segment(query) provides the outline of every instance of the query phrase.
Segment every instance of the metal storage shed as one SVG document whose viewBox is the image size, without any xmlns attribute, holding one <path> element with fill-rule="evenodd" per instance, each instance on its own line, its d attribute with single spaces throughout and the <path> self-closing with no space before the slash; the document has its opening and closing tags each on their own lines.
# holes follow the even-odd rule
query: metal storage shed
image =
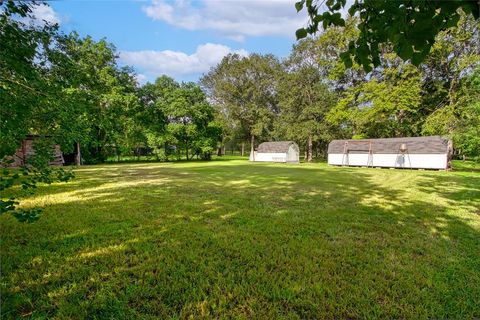
<svg viewBox="0 0 480 320">
<path fill-rule="evenodd" d="M 452 151 L 452 142 L 440 136 L 429 136 L 425 137 L 392 138 L 374 139 L 352 140 L 335 140 L 331 141 L 328 147 L 328 163 L 331 165 L 356 166 L 386 167 L 399 168 L 448 169 L 450 166 L 450 159 Z"/>
<path fill-rule="evenodd" d="M 291 141 L 278 141 L 276 142 L 265 142 L 260 144 L 257 149 L 254 153 L 250 155 L 250 161 L 267 162 L 299 163 L 299 147 L 295 142 Z"/>
<path fill-rule="evenodd" d="M 35 141 L 42 139 L 42 136 L 36 135 L 27 135 L 21 142 L 21 144 L 14 154 L 5 158 L 8 160 L 14 160 L 7 165 L 10 167 L 17 167 L 24 166 L 29 158 L 35 154 Z M 59 144 L 52 144 L 51 149 L 52 154 L 52 158 L 48 165 L 57 166 L 61 166 L 65 163 L 61 149 Z"/>
</svg>

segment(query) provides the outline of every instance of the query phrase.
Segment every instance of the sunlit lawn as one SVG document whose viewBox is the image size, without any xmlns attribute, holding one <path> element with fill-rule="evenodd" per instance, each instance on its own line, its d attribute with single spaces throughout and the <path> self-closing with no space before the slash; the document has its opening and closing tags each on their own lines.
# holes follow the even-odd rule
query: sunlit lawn
<svg viewBox="0 0 480 320">
<path fill-rule="evenodd" d="M 430 318 L 449 318 L 462 319 L 480 317 L 480 169 L 471 166 L 456 172 L 421 171 L 330 167 L 324 164 L 253 164 L 243 160 L 205 162 L 121 164 L 83 167 L 76 170 L 77 178 L 69 183 L 40 187 L 38 194 L 23 201 L 23 206 L 45 206 L 41 220 L 32 224 L 21 224 L 9 215 L 0 217 L 1 237 L 1 319 L 17 319 L 22 317 L 74 319 L 91 318 L 127 319 L 202 318 Z"/>
</svg>

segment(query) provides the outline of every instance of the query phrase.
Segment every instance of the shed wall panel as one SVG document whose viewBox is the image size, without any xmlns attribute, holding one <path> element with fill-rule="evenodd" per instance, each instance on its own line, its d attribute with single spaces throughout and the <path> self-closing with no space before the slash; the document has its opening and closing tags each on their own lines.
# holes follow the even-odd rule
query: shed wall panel
<svg viewBox="0 0 480 320">
<path fill-rule="evenodd" d="M 291 145 L 289 148 L 287 155 L 287 157 L 286 161 L 289 162 L 293 162 L 298 163 L 299 161 L 299 151 L 296 145 Z"/>
<path fill-rule="evenodd" d="M 412 154 L 401 156 L 403 155 L 391 154 L 372 154 L 372 162 L 371 166 L 376 167 L 408 168 L 425 169 L 447 169 L 447 154 Z M 369 154 L 348 154 L 348 166 L 368 166 Z M 336 154 L 334 153 L 328 155 L 328 164 L 333 165 L 347 165 L 344 154 L 340 153 Z"/>
<path fill-rule="evenodd" d="M 259 162 L 286 162 L 287 160 L 287 154 L 285 153 L 267 153 L 255 152 L 255 157 L 254 161 Z M 253 160 L 251 156 L 250 158 L 251 162 Z"/>
</svg>

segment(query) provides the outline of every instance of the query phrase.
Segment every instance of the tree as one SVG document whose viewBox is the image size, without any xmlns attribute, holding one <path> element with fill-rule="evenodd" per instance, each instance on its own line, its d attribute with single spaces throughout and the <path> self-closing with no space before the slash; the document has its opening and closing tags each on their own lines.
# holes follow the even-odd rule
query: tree
<svg viewBox="0 0 480 320">
<path fill-rule="evenodd" d="M 336 101 L 336 96 L 329 88 L 322 75 L 323 68 L 321 62 L 326 60 L 319 60 L 312 48 L 312 44 L 316 44 L 311 40 L 304 40 L 294 47 L 289 59 L 285 63 L 286 71 L 279 84 L 279 99 L 280 114 L 277 120 L 276 133 L 289 140 L 302 141 L 306 142 L 306 161 L 310 162 L 313 158 L 313 144 L 329 140 L 331 131 L 331 127 L 324 119 L 328 111 L 332 108 Z"/>
<path fill-rule="evenodd" d="M 422 134 L 439 134 L 448 136 L 452 138 L 457 149 L 461 150 L 464 155 L 477 158 L 480 153 L 478 134 L 479 122 L 479 107 L 477 103 L 480 99 L 479 93 L 480 39 L 480 22 L 475 20 L 470 16 L 462 15 L 457 27 L 440 33 L 431 53 L 421 68 L 424 75 L 424 92 L 422 96 L 426 118 L 422 126 Z"/>
<path fill-rule="evenodd" d="M 277 87 L 281 66 L 279 62 L 274 56 L 253 54 L 247 57 L 232 54 L 225 57 L 222 61 L 200 80 L 203 87 L 212 102 L 231 124 L 241 137 L 250 138 L 252 155 L 254 149 L 255 137 L 264 137 L 270 135 L 273 129 L 273 118 L 278 114 Z"/>
<path fill-rule="evenodd" d="M 404 63 L 392 53 L 383 55 L 383 67 L 368 81 L 360 84 L 349 89 L 338 103 L 329 113 L 327 117 L 328 121 L 348 130 L 350 136 L 362 138 L 395 137 L 416 135 L 421 131 L 413 125 L 417 122 L 417 116 L 421 103 L 421 74 L 418 68 L 408 63 Z"/>
<path fill-rule="evenodd" d="M 174 138 L 177 145 L 185 150 L 186 159 L 189 160 L 189 150 L 193 149 L 194 153 L 201 156 L 204 159 L 210 159 L 211 153 L 215 150 L 220 139 L 220 135 L 216 135 L 213 129 L 214 109 L 207 103 L 205 94 L 201 91 L 200 87 L 193 83 L 184 83 L 175 90 L 171 92 L 169 100 L 165 107 L 165 113 L 168 120 L 167 129 L 167 133 Z"/>
<path fill-rule="evenodd" d="M 32 12 L 36 2 L 18 2 L 9 1 L 2 5 L 0 16 L 0 87 L 2 91 L 0 98 L 0 131 L 2 135 L 0 150 L 0 160 L 9 163 L 9 156 L 13 154 L 27 134 L 35 134 L 41 137 L 35 144 L 35 155 L 30 157 L 19 173 L 4 169 L 0 178 L 0 188 L 3 197 L 7 190 L 18 183 L 26 190 L 34 190 L 38 182 L 49 183 L 56 181 L 67 181 L 72 178 L 73 174 L 62 169 L 48 167 L 52 157 L 51 146 L 55 143 L 61 143 L 63 152 L 73 148 L 73 142 L 79 142 L 84 145 L 83 154 L 90 158 L 104 160 L 107 153 L 106 147 L 128 142 L 137 137 L 138 129 L 131 120 L 138 111 L 138 100 L 136 96 L 136 84 L 131 69 L 117 67 L 115 48 L 104 40 L 96 42 L 89 37 L 82 39 L 76 34 L 65 35 L 59 32 L 57 25 L 28 23 L 28 19 L 34 19 Z M 0 205 L 0 212 L 12 211 L 21 221 L 32 221 L 38 218 L 39 209 L 28 210 L 15 210 L 18 203 L 15 199 L 2 198 Z"/>
<path fill-rule="evenodd" d="M 341 55 L 348 47 L 349 42 L 354 41 L 358 38 L 359 34 L 358 26 L 358 19 L 350 16 L 346 21 L 345 26 L 335 26 L 327 29 L 317 37 L 312 37 L 300 40 L 295 46 L 290 59 L 294 59 L 299 63 L 306 63 L 317 68 L 322 76 L 322 80 L 332 87 L 338 92 L 342 92 L 349 88 L 365 81 L 366 77 L 366 73 L 361 66 L 355 63 L 350 68 L 346 68 L 341 59 Z"/>
<path fill-rule="evenodd" d="M 20 221 L 33 221 L 39 218 L 40 209 L 36 208 L 28 210 L 17 208 L 18 202 L 14 197 L 7 198 L 7 190 L 16 185 L 21 185 L 23 190 L 33 191 L 38 183 L 51 183 L 57 181 L 67 181 L 74 177 L 72 173 L 59 168 L 51 168 L 48 164 L 52 158 L 51 147 L 59 137 L 53 134 L 57 128 L 65 124 L 62 112 L 51 112 L 59 106 L 62 95 L 62 90 L 58 90 L 62 83 L 53 71 L 52 64 L 52 57 L 58 57 L 62 55 L 55 41 L 57 37 L 57 27 L 48 23 L 41 25 L 27 24 L 17 17 L 33 18 L 32 8 L 36 3 L 28 3 L 8 1 L 2 7 L 0 14 L 0 79 L 1 94 L 0 99 L 0 160 L 4 166 L 10 162 L 8 156 L 13 154 L 27 134 L 35 133 L 44 137 L 35 144 L 36 155 L 31 156 L 18 173 L 2 168 L 0 176 L 0 190 L 2 194 L 0 201 L 0 214 L 10 212 Z"/>
<path fill-rule="evenodd" d="M 220 124 L 215 119 L 215 110 L 207 101 L 206 97 L 198 85 L 191 83 L 178 84 L 175 80 L 167 76 L 160 76 L 153 84 L 147 83 L 139 90 L 140 101 L 142 101 L 144 117 L 143 121 L 149 145 L 156 151 L 158 157 L 160 146 L 164 145 L 164 156 L 168 158 L 169 146 L 175 145 L 177 152 L 177 157 L 180 157 L 180 150 L 184 151 L 188 161 L 194 154 L 206 160 L 210 159 L 218 144 L 221 139 L 222 131 Z"/>
<path fill-rule="evenodd" d="M 342 59 L 348 69 L 352 64 L 352 59 L 359 64 L 368 72 L 373 68 L 380 65 L 381 49 L 381 44 L 391 44 L 395 53 L 404 60 L 410 60 L 414 65 L 418 65 L 425 59 L 434 43 L 436 35 L 449 28 L 456 26 L 461 16 L 460 11 L 473 15 L 476 20 L 480 17 L 479 1 L 473 0 L 446 1 L 426 0 L 415 1 L 407 0 L 392 1 L 388 0 L 356 0 L 347 11 L 352 16 L 358 14 L 360 21 L 358 27 L 360 34 L 357 40 L 349 43 L 348 48 L 342 55 Z M 340 14 L 347 4 L 347 0 L 329 0 L 325 1 L 313 0 L 302 0 L 295 3 L 296 11 L 301 11 L 305 7 L 310 20 L 308 26 L 297 30 L 296 35 L 298 39 L 304 38 L 309 34 L 313 34 L 318 31 L 321 25 L 325 29 L 331 26 L 345 26 L 345 21 Z M 327 10 L 321 13 L 323 3 Z"/>
<path fill-rule="evenodd" d="M 39 113 L 44 114 L 42 109 L 52 101 L 53 92 L 47 84 L 50 82 L 50 75 L 45 66 L 49 63 L 46 53 L 51 42 L 56 33 L 56 27 L 47 24 L 40 26 L 28 25 L 14 18 L 15 16 L 28 17 L 32 16 L 31 4 L 25 3 L 16 3 L 9 1 L 3 5 L 0 14 L 0 63 L 0 87 L 2 91 L 0 98 L 0 128 L 2 136 L 0 144 L 0 158 L 14 153 L 20 142 L 29 132 L 30 121 L 36 118 L 40 118 Z"/>
<path fill-rule="evenodd" d="M 179 84 L 173 79 L 167 76 L 161 76 L 153 83 L 147 83 L 141 87 L 138 91 L 139 98 L 143 109 L 139 120 L 143 125 L 144 130 L 148 145 L 153 149 L 158 161 L 162 157 L 167 160 L 170 153 L 168 142 L 173 139 L 167 137 L 166 128 L 168 120 L 167 118 L 166 111 L 172 92 L 179 88 Z"/>
<path fill-rule="evenodd" d="M 420 65 L 424 80 L 422 96 L 426 114 L 429 114 L 445 106 L 454 104 L 460 84 L 463 78 L 470 76 L 475 68 L 480 62 L 480 21 L 476 21 L 470 16 L 462 14 L 457 27 L 444 31 L 440 32 L 432 49 L 425 62 Z"/>
<path fill-rule="evenodd" d="M 83 144 L 83 155 L 86 161 L 92 163 L 104 161 L 122 142 L 131 142 L 133 137 L 138 136 L 138 130 L 132 126 L 131 120 L 139 111 L 139 102 L 136 92 L 136 81 L 130 68 L 118 68 L 117 63 L 117 56 L 115 47 L 104 39 L 97 42 L 90 37 L 81 38 L 75 33 L 63 37 L 59 42 L 62 46 L 62 50 L 67 57 L 63 64 L 58 66 L 58 74 L 68 74 L 65 93 L 69 100 L 67 105 L 75 106 L 75 111 L 68 113 L 70 117 L 75 116 L 78 135 L 76 140 Z"/>
<path fill-rule="evenodd" d="M 454 102 L 436 110 L 428 116 L 421 131 L 425 134 L 436 134 L 449 136 L 453 139 L 455 148 L 462 151 L 465 156 L 476 157 L 480 157 L 480 66 L 477 66 L 473 73 L 469 76 L 462 79 L 459 84 L 459 88 L 455 95 Z"/>
</svg>

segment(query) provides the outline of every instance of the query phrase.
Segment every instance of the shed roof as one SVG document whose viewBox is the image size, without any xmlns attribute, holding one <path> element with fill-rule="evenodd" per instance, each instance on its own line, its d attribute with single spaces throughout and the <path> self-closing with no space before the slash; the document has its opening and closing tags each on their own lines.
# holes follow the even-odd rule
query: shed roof
<svg viewBox="0 0 480 320">
<path fill-rule="evenodd" d="M 440 136 L 427 136 L 424 137 L 387 138 L 354 140 L 335 140 L 331 141 L 328 147 L 328 154 L 344 154 L 345 142 L 348 142 L 347 147 L 349 153 L 368 153 L 369 148 L 371 143 L 372 152 L 378 154 L 395 154 L 399 152 L 401 144 L 405 143 L 409 154 L 442 154 L 447 153 L 448 143 L 449 140 Z"/>
<path fill-rule="evenodd" d="M 257 149 L 257 152 L 262 153 L 284 153 L 288 152 L 289 147 L 292 145 L 296 146 L 298 150 L 298 147 L 296 143 L 292 141 L 275 141 L 273 142 L 264 142 L 259 145 Z"/>
</svg>

